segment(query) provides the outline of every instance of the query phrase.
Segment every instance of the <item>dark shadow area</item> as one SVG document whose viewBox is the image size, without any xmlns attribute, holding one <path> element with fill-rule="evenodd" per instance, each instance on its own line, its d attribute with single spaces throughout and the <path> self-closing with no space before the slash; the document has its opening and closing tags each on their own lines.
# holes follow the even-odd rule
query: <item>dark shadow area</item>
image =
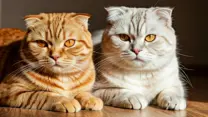
<svg viewBox="0 0 208 117">
<path fill-rule="evenodd" d="M 188 100 L 191 101 L 203 102 L 207 103 L 208 101 L 208 92 L 207 94 L 208 86 L 208 80 L 207 76 L 198 76 L 194 75 L 196 76 L 192 75 L 194 76 L 189 76 L 190 81 L 191 80 L 193 87 L 188 86 L 187 88 L 188 94 Z"/>
<path fill-rule="evenodd" d="M 0 83 L 6 75 L 10 74 L 9 70 L 10 71 L 13 71 L 19 68 L 18 66 L 14 65 L 14 63 L 16 63 L 20 58 L 19 52 L 22 41 L 20 40 L 18 41 L 16 41 L 12 43 L 9 44 L 11 45 L 1 46 L 0 47 L 0 55 L 1 59 L 0 60 L 1 64 L 0 69 Z M 7 66 L 5 67 L 2 66 Z"/>
</svg>

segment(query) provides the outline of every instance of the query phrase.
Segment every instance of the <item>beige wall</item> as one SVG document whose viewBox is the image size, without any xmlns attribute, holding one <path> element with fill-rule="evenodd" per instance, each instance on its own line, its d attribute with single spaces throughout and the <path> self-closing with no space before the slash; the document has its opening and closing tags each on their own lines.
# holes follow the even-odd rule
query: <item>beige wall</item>
<svg viewBox="0 0 208 117">
<path fill-rule="evenodd" d="M 121 6 L 119 5 L 138 7 L 147 7 L 154 6 L 157 0 L 3 0 L 2 5 L 2 27 L 15 27 L 24 29 L 24 23 L 22 19 L 26 14 L 34 14 L 42 12 L 84 12 L 92 14 L 92 17 L 90 21 L 90 29 L 91 31 L 105 27 L 105 21 L 106 13 L 103 7 L 112 6 Z M 187 54 L 195 57 L 186 57 L 180 56 L 181 60 L 183 64 L 204 65 L 208 65 L 208 46 L 207 48 L 208 40 L 207 36 L 208 32 L 207 28 L 208 24 L 208 18 L 205 0 L 160 0 L 157 6 L 167 6 L 174 7 L 173 18 L 173 24 L 178 36 L 179 44 L 179 52 L 183 54 Z"/>
</svg>

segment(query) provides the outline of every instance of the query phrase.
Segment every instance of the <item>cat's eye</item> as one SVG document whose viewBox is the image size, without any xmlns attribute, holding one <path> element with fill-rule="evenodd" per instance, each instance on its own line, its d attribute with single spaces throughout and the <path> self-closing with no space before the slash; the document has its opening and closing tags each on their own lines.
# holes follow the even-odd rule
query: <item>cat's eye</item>
<svg viewBox="0 0 208 117">
<path fill-rule="evenodd" d="M 38 46 L 43 48 L 48 46 L 47 42 L 46 42 L 42 40 L 38 40 L 34 41 L 36 42 Z"/>
<path fill-rule="evenodd" d="M 156 39 L 156 35 L 154 34 L 150 34 L 145 37 L 145 41 L 150 42 L 154 41 Z"/>
<path fill-rule="evenodd" d="M 126 34 L 120 34 L 118 35 L 122 41 L 130 41 L 130 36 Z"/>
<path fill-rule="evenodd" d="M 74 39 L 70 39 L 68 40 L 63 44 L 67 47 L 71 47 L 75 44 L 75 40 Z"/>
</svg>

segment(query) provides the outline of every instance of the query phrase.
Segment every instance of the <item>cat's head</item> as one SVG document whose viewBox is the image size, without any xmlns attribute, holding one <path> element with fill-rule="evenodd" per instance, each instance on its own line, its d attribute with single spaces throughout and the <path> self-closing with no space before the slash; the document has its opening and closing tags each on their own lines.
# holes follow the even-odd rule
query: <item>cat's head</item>
<svg viewBox="0 0 208 117">
<path fill-rule="evenodd" d="M 21 55 L 26 62 L 31 64 L 35 69 L 42 68 L 48 71 L 59 74 L 73 72 L 73 70 L 80 70 L 87 65 L 92 56 L 92 51 L 93 47 L 92 44 L 91 35 L 88 29 L 88 20 L 90 16 L 87 14 L 65 13 L 42 13 L 38 15 L 29 15 L 25 17 L 25 20 L 28 31 L 26 38 L 21 51 L 22 51 Z"/>
<path fill-rule="evenodd" d="M 172 13 L 172 9 L 170 8 L 157 7 L 151 8 L 139 8 L 117 7 L 110 7 L 105 9 L 108 11 L 108 16 L 107 20 L 109 24 L 106 29 L 104 33 L 104 37 L 102 43 L 102 50 L 107 58 L 105 58 L 109 60 L 113 63 L 116 64 L 120 67 L 137 69 L 137 68 L 147 70 L 159 69 L 166 64 L 175 56 L 176 46 L 176 38 L 174 29 L 172 27 L 172 19 L 171 17 Z"/>
</svg>

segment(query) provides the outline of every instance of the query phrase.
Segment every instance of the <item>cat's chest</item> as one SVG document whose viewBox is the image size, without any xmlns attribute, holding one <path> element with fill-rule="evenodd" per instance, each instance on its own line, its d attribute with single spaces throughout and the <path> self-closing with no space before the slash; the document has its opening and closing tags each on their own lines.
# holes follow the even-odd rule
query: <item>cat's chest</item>
<svg viewBox="0 0 208 117">
<path fill-rule="evenodd" d="M 150 89 L 154 87 L 156 82 L 157 82 L 156 76 L 155 78 L 153 74 L 154 73 L 136 73 L 134 74 L 127 74 L 123 75 L 123 78 L 121 79 L 125 80 L 123 81 L 129 84 L 130 85 L 137 87 L 141 89 Z"/>
<path fill-rule="evenodd" d="M 138 90 L 136 91 L 140 90 L 143 91 L 150 90 L 155 87 L 155 84 L 157 84 L 158 80 L 156 77 L 157 76 L 153 73 L 127 73 L 123 72 L 123 73 L 116 74 L 112 74 L 108 76 L 110 81 L 112 82 L 116 85 L 119 85 L 121 87 L 133 90 Z"/>
<path fill-rule="evenodd" d="M 73 96 L 74 92 L 73 93 L 74 86 L 75 88 L 78 84 L 73 78 L 65 77 L 59 77 L 57 82 L 56 80 L 56 82 L 60 87 L 61 90 L 57 93 L 61 93 L 59 94 L 63 95 L 67 97 L 70 96 Z M 55 89 L 51 89 L 55 92 L 57 92 L 57 90 Z"/>
<path fill-rule="evenodd" d="M 71 78 L 67 77 L 59 77 L 59 84 L 62 86 L 63 90 L 68 91 L 66 90 L 70 90 L 73 86 L 74 88 L 75 82 L 75 80 Z"/>
</svg>

